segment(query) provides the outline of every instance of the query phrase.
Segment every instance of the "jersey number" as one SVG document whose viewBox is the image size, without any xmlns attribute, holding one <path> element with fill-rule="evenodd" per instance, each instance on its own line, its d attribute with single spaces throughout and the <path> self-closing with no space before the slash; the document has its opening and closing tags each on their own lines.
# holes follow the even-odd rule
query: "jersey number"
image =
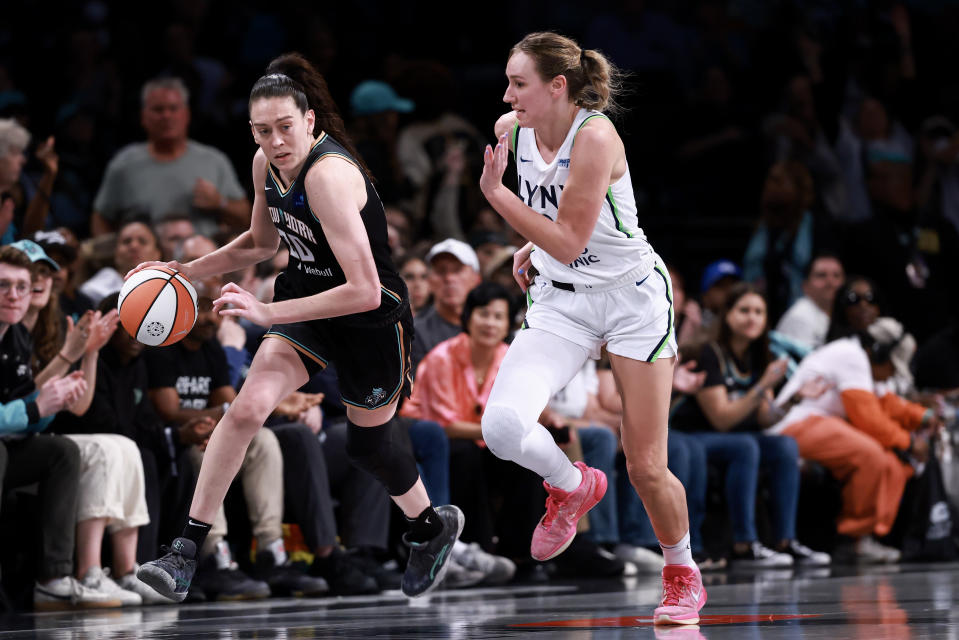
<svg viewBox="0 0 959 640">
<path fill-rule="evenodd" d="M 285 233 L 283 230 L 276 229 L 285 242 L 292 256 L 296 258 L 301 262 L 315 262 L 315 257 L 311 250 L 306 245 L 303 240 L 294 235 Z"/>
</svg>

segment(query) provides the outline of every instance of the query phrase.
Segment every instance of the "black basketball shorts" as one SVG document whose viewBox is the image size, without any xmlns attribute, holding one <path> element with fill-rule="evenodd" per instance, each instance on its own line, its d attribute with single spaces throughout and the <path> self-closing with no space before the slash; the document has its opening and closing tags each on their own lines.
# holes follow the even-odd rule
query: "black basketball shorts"
<svg viewBox="0 0 959 640">
<path fill-rule="evenodd" d="M 295 349 L 311 377 L 330 363 L 334 364 L 337 370 L 342 400 L 345 404 L 363 409 L 372 410 L 388 405 L 401 397 L 409 397 L 412 387 L 410 351 L 413 334 L 413 321 L 409 308 L 396 322 L 380 327 L 365 327 L 353 326 L 336 319 L 328 319 L 273 325 L 264 337 L 283 340 Z"/>
</svg>

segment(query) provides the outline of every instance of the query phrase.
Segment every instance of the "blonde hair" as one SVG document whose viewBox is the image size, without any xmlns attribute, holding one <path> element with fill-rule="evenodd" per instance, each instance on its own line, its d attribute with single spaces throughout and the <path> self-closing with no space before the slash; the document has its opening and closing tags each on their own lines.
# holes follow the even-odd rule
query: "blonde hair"
<svg viewBox="0 0 959 640">
<path fill-rule="evenodd" d="M 547 82 L 560 75 L 566 78 L 571 102 L 582 108 L 606 112 L 616 112 L 621 110 L 615 99 L 621 92 L 622 73 L 599 51 L 582 49 L 574 40 L 552 32 L 535 32 L 527 35 L 510 50 L 510 57 L 521 51 L 532 58 L 537 71 L 542 79 Z"/>
<path fill-rule="evenodd" d="M 30 133 L 14 119 L 10 118 L 0 118 L 0 155 L 6 155 L 14 149 L 21 150 L 25 149 L 30 141 Z"/>
</svg>

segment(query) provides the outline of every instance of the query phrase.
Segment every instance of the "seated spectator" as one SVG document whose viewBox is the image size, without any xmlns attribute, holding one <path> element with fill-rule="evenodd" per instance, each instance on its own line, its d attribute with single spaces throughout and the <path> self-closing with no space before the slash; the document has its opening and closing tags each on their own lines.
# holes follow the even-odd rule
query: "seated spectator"
<svg viewBox="0 0 959 640">
<path fill-rule="evenodd" d="M 854 555 L 863 562 L 897 562 L 900 556 L 899 550 L 880 545 L 876 539 L 889 533 L 897 514 L 906 482 L 913 474 L 913 466 L 906 459 L 922 464 L 929 455 L 929 437 L 941 427 L 941 421 L 932 411 L 906 401 L 894 394 L 881 392 L 876 385 L 895 374 L 891 354 L 898 341 L 875 323 L 864 332 L 834 339 L 805 358 L 776 399 L 777 411 L 782 417 L 766 433 L 790 436 L 797 441 L 801 457 L 821 463 L 842 483 L 842 508 L 837 524 L 838 533 L 854 540 Z M 821 385 L 823 393 L 816 398 L 796 392 L 809 383 Z M 858 281 L 852 280 L 837 294 L 837 303 L 849 293 L 857 290 Z M 838 327 L 841 310 L 833 314 L 830 335 L 842 334 Z"/>
<path fill-rule="evenodd" d="M 426 263 L 421 257 L 410 254 L 398 263 L 400 274 L 406 284 L 409 293 L 411 309 L 414 317 L 430 305 L 431 297 L 428 276 L 428 267 Z"/>
<path fill-rule="evenodd" d="M 804 273 L 803 296 L 793 303 L 778 322 L 776 329 L 778 333 L 809 349 L 815 349 L 824 344 L 837 291 L 844 284 L 845 276 L 842 264 L 837 256 L 827 253 L 820 253 L 810 261 Z"/>
<path fill-rule="evenodd" d="M 478 258 L 472 248 L 464 242 L 449 238 L 431 247 L 426 259 L 429 268 L 429 282 L 433 303 L 417 315 L 414 326 L 416 335 L 411 352 L 411 360 L 414 370 L 418 370 L 418 364 L 429 351 L 440 343 L 461 333 L 461 315 L 467 295 L 480 281 Z"/>
<path fill-rule="evenodd" d="M 141 262 L 160 259 L 160 250 L 157 237 L 152 228 L 145 222 L 138 220 L 130 220 L 122 224 L 116 238 L 112 266 L 103 267 L 80 287 L 80 292 L 89 298 L 95 306 L 106 296 L 119 291 L 122 287 L 125 275 Z"/>
<path fill-rule="evenodd" d="M 53 274 L 53 293 L 59 297 L 60 309 L 76 323 L 85 312 L 95 309 L 92 301 L 78 290 L 75 276 L 75 266 L 78 256 L 77 250 L 60 231 L 40 231 L 33 234 L 33 239 L 60 267 Z"/>
<path fill-rule="evenodd" d="M 135 576 L 138 528 L 149 521 L 145 498 L 143 465 L 134 442 L 123 435 L 88 433 L 67 435 L 79 446 L 81 463 L 77 512 L 77 536 L 76 573 L 84 585 L 119 600 L 125 606 L 167 602 Z M 41 370 L 36 379 L 41 381 L 65 374 L 79 360 L 87 391 L 72 408 L 72 414 L 84 415 L 91 405 L 96 384 L 99 351 L 109 340 L 118 325 L 117 312 L 113 311 L 103 316 L 99 312 L 86 314 L 75 327 L 60 313 L 58 297 L 52 295 L 52 268 L 57 266 L 38 245 L 26 239 L 13 244 L 33 260 L 33 289 L 29 309 L 22 322 L 33 333 L 35 369 Z M 101 550 L 104 534 L 109 530 L 113 552 L 112 575 L 102 569 Z M 57 417 L 50 426 L 50 431 L 60 433 L 61 420 Z M 60 330 L 65 323 L 69 326 L 65 333 Z"/>
<path fill-rule="evenodd" d="M 718 327 L 718 318 L 722 311 L 729 291 L 732 286 L 743 279 L 740 267 L 729 259 L 721 259 L 711 263 L 704 269 L 701 280 L 700 295 L 702 306 L 702 319 L 700 336 L 714 334 Z"/>
<path fill-rule="evenodd" d="M 229 159 L 219 150 L 188 139 L 190 117 L 188 89 L 179 78 L 169 77 L 151 80 L 144 85 L 141 95 L 141 123 L 147 134 L 147 142 L 131 144 L 121 150 L 111 159 L 95 199 L 91 223 L 91 234 L 95 236 L 118 230 L 132 212 L 145 212 L 154 225 L 171 212 L 188 212 L 198 232 L 210 235 L 220 227 L 246 229 L 250 221 L 251 208 Z"/>
<path fill-rule="evenodd" d="M 75 406 L 86 392 L 86 382 L 81 372 L 51 378 L 37 389 L 31 367 L 33 348 L 28 328 L 20 324 L 29 307 L 32 288 L 32 261 L 20 250 L 8 246 L 0 249 L 0 357 L 5 363 L 0 372 L 0 476 L 5 490 L 39 483 L 41 540 L 33 598 L 36 610 L 53 610 L 74 608 L 98 608 L 120 606 L 119 600 L 102 592 L 87 588 L 72 576 L 80 469 L 80 453 L 76 443 L 59 436 L 42 434 L 57 413 Z"/>
<path fill-rule="evenodd" d="M 697 358 L 699 368 L 707 374 L 702 388 L 673 413 L 672 425 L 695 435 L 703 443 L 708 461 L 724 468 L 727 500 L 733 527 L 732 564 L 744 567 L 780 567 L 794 564 L 829 565 L 829 555 L 809 549 L 796 540 L 795 528 L 799 489 L 799 458 L 797 444 L 788 438 L 765 435 L 760 431 L 774 421 L 771 406 L 771 392 L 783 379 L 786 369 L 784 360 L 773 361 L 768 344 L 768 329 L 765 300 L 751 284 L 740 283 L 730 290 L 716 340 L 703 346 Z M 760 472 L 769 477 L 773 533 L 776 549 L 769 549 L 760 542 L 755 521 L 755 505 Z"/>
<path fill-rule="evenodd" d="M 884 304 L 879 290 L 873 281 L 862 276 L 852 276 L 847 281 L 846 285 L 837 293 L 832 313 L 827 342 L 853 335 L 861 335 L 868 330 L 880 319 L 891 320 L 897 326 L 893 326 L 888 322 L 880 325 L 897 336 L 897 343 L 892 350 L 891 358 L 894 368 L 893 375 L 884 378 L 880 384 L 882 388 L 904 396 L 911 395 L 914 391 L 914 382 L 910 364 L 916 349 L 915 339 L 908 332 L 900 331 L 901 325 L 893 319 L 883 316 Z"/>
<path fill-rule="evenodd" d="M 28 179 L 22 171 L 26 162 L 25 152 L 30 142 L 30 133 L 14 119 L 0 118 L 0 193 L 6 194 L 13 207 L 13 217 L 5 232 L 0 231 L 0 236 L 5 237 L 9 236 L 9 241 L 28 235 L 45 227 L 53 184 L 57 174 L 57 157 L 53 147 L 53 138 L 49 138 L 37 148 L 36 155 L 45 168 L 40 180 Z"/>
<path fill-rule="evenodd" d="M 504 341 L 509 332 L 510 304 L 507 292 L 498 285 L 484 283 L 470 291 L 464 302 L 461 321 L 464 331 L 455 337 L 440 343 L 424 358 L 417 370 L 417 381 L 413 394 L 400 411 L 403 415 L 436 422 L 445 428 L 450 441 L 450 493 L 452 501 L 462 508 L 467 516 L 462 538 L 488 550 L 493 549 L 494 537 L 498 536 L 497 552 L 512 559 L 527 558 L 531 536 L 540 512 L 538 505 L 544 498 L 541 478 L 520 466 L 505 463 L 488 452 L 482 437 L 480 419 L 507 346 Z M 501 563 L 505 580 L 509 580 L 515 568 L 504 559 Z M 494 496 L 502 499 L 502 507 L 494 512 Z"/>
<path fill-rule="evenodd" d="M 761 195 L 761 211 L 759 223 L 747 246 L 743 262 L 743 279 L 756 285 L 769 302 L 769 318 L 777 319 L 796 300 L 802 295 L 803 274 L 812 257 L 815 243 L 814 215 L 810 211 L 814 197 L 812 179 L 803 165 L 795 161 L 775 163 L 768 171 Z"/>
<path fill-rule="evenodd" d="M 189 214 L 172 212 L 164 216 L 156 226 L 156 233 L 161 254 L 161 260 L 169 261 L 174 260 L 178 249 L 185 240 L 196 234 L 195 228 Z"/>
</svg>

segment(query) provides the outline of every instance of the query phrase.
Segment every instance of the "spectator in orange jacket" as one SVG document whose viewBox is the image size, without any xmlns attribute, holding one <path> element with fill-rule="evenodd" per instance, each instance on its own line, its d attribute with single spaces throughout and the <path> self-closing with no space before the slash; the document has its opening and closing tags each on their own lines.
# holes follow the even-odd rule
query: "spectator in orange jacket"
<svg viewBox="0 0 959 640">
<path fill-rule="evenodd" d="M 878 392 L 877 385 L 893 375 L 892 352 L 905 334 L 900 326 L 898 340 L 880 323 L 892 321 L 883 318 L 864 332 L 833 340 L 806 357 L 777 397 L 776 404 L 783 417 L 766 432 L 787 435 L 796 439 L 801 457 L 825 465 L 842 484 L 842 507 L 837 524 L 839 533 L 855 539 L 855 553 L 860 560 L 870 562 L 896 562 L 900 551 L 879 544 L 874 537 L 888 534 L 896 517 L 906 482 L 914 473 L 913 465 L 919 466 L 929 458 L 929 437 L 943 425 L 933 412 L 891 393 Z M 816 398 L 801 397 L 795 393 L 800 386 L 818 379 L 826 390 Z"/>
</svg>

